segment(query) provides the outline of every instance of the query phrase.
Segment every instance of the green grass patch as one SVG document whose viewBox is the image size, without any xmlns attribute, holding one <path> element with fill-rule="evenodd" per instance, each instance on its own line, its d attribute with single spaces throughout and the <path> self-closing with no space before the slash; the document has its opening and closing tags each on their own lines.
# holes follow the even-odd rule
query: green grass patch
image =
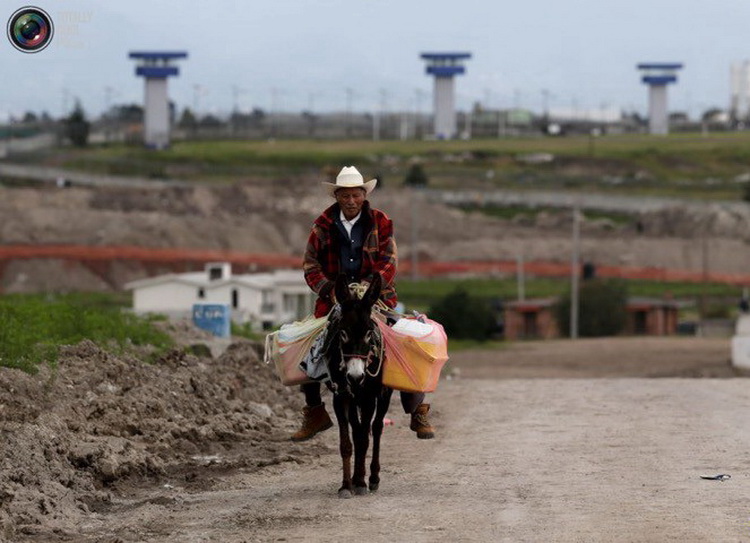
<svg viewBox="0 0 750 543">
<path fill-rule="evenodd" d="M 408 310 L 426 311 L 440 300 L 458 288 L 462 288 L 471 296 L 488 300 L 499 299 L 505 301 L 512 301 L 518 299 L 518 284 L 515 278 L 505 277 L 504 278 L 426 279 L 414 281 L 406 278 L 399 279 L 397 283 L 399 298 L 406 306 Z M 630 297 L 644 297 L 661 298 L 666 296 L 687 301 L 696 301 L 703 297 L 720 305 L 729 300 L 739 300 L 742 293 L 741 287 L 717 283 L 684 283 L 630 280 L 626 283 Z M 524 286 L 525 298 L 546 298 L 560 296 L 570 288 L 570 279 L 540 278 L 526 278 Z"/>
<path fill-rule="evenodd" d="M 8 295 L 0 297 L 0 365 L 34 372 L 39 364 L 56 362 L 59 346 L 79 343 L 82 339 L 89 339 L 103 347 L 125 350 L 130 346 L 153 345 L 158 353 L 166 351 L 172 344 L 171 337 L 153 327 L 149 319 L 122 311 L 122 306 L 117 296 L 76 294 L 55 296 L 45 295 Z"/>
<path fill-rule="evenodd" d="M 251 323 L 246 323 L 240 324 L 233 322 L 231 324 L 231 335 L 236 336 L 255 341 L 264 342 L 267 332 L 259 332 L 254 330 Z"/>
<path fill-rule="evenodd" d="M 662 196 L 717 200 L 738 200 L 742 198 L 742 184 L 735 180 L 750 173 L 750 132 L 722 132 L 706 134 L 682 133 L 659 137 L 640 134 L 610 135 L 597 138 L 592 146 L 589 136 L 549 137 L 534 136 L 460 141 L 274 140 L 177 141 L 167 150 L 156 152 L 132 145 L 111 144 L 83 149 L 60 149 L 35 153 L 23 158 L 31 163 L 62 167 L 102 174 L 175 179 L 198 182 L 231 182 L 244 178 L 279 183 L 299 177 L 321 179 L 327 170 L 336 171 L 343 165 L 355 164 L 365 176 L 377 176 L 387 188 L 401 187 L 411 165 L 418 161 L 428 177 L 430 188 L 461 189 L 566 190 L 637 196 Z M 550 163 L 532 164 L 519 160 L 522 155 L 551 153 L 555 159 Z"/>
</svg>

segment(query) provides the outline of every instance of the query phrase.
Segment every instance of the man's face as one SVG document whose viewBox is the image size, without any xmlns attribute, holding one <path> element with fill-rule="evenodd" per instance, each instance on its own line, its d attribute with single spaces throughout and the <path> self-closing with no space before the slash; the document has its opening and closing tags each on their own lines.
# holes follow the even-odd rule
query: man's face
<svg viewBox="0 0 750 543">
<path fill-rule="evenodd" d="M 344 214 L 345 218 L 349 220 L 353 218 L 360 212 L 366 197 L 366 191 L 361 188 L 342 188 L 335 191 L 335 198 Z"/>
</svg>

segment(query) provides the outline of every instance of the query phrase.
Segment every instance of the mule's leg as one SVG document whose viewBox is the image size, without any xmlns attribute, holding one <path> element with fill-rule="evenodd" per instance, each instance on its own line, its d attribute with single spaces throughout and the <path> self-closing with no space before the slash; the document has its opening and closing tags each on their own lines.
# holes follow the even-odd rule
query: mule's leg
<svg viewBox="0 0 750 543">
<path fill-rule="evenodd" d="M 379 460 L 381 438 L 384 425 L 384 418 L 388 410 L 392 393 L 392 389 L 384 387 L 377 401 L 377 407 L 374 420 L 372 424 L 372 436 L 373 443 L 369 482 L 369 488 L 371 492 L 377 491 L 379 487 L 380 477 L 380 458 Z"/>
<path fill-rule="evenodd" d="M 354 441 L 354 472 L 353 479 L 354 493 L 357 495 L 366 495 L 368 492 L 365 480 L 366 474 L 366 457 L 369 444 L 369 436 L 370 422 L 372 418 L 374 410 L 374 406 L 370 400 L 366 399 L 360 406 L 359 411 L 353 405 L 350 414 L 350 419 L 352 426 Z"/>
<path fill-rule="evenodd" d="M 348 412 L 349 408 L 349 399 L 335 394 L 333 400 L 334 409 L 339 427 L 340 453 L 342 461 L 342 468 L 343 472 L 342 485 L 338 492 L 339 498 L 350 498 L 352 494 L 351 460 L 352 454 L 352 443 L 350 439 L 349 430 Z"/>
</svg>

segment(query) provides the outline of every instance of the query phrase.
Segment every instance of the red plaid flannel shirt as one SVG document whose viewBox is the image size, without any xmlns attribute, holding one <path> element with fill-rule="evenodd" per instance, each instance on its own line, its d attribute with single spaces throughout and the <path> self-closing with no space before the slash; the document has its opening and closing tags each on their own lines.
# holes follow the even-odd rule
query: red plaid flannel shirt
<svg viewBox="0 0 750 543">
<path fill-rule="evenodd" d="M 341 209 L 335 202 L 316 219 L 309 237 L 304 257 L 303 269 L 306 282 L 318 296 L 315 307 L 315 317 L 325 316 L 332 307 L 331 297 L 336 278 L 339 272 L 340 246 L 334 221 Z M 393 233 L 393 225 L 391 219 L 382 211 L 370 207 L 369 202 L 365 201 L 360 219 L 369 218 L 362 251 L 362 263 L 360 280 L 370 280 L 375 272 L 381 275 L 383 286 L 381 293 L 381 300 L 390 307 L 395 307 L 397 299 L 394 283 L 397 265 L 397 248 Z"/>
</svg>

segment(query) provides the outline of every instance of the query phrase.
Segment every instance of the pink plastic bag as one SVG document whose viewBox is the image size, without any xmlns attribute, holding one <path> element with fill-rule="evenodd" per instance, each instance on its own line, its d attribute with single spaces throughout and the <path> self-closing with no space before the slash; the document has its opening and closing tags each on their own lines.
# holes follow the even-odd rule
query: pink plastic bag
<svg viewBox="0 0 750 543">
<path fill-rule="evenodd" d="M 442 367 L 448 359 L 447 337 L 441 324 L 423 316 L 419 322 L 429 326 L 403 326 L 404 329 L 417 328 L 403 333 L 389 326 L 382 319 L 375 319 L 383 337 L 385 356 L 383 371 L 383 384 L 397 390 L 412 392 L 431 392 L 436 389 Z M 407 325 L 412 321 L 417 319 L 407 319 Z"/>
<path fill-rule="evenodd" d="M 299 366 L 304 357 L 308 354 L 317 336 L 324 331 L 329 317 L 325 316 L 317 319 L 311 317 L 295 323 L 283 325 L 281 329 L 266 336 L 264 360 L 268 363 L 274 362 L 277 374 L 284 385 L 291 386 L 306 383 L 312 381 Z"/>
</svg>

